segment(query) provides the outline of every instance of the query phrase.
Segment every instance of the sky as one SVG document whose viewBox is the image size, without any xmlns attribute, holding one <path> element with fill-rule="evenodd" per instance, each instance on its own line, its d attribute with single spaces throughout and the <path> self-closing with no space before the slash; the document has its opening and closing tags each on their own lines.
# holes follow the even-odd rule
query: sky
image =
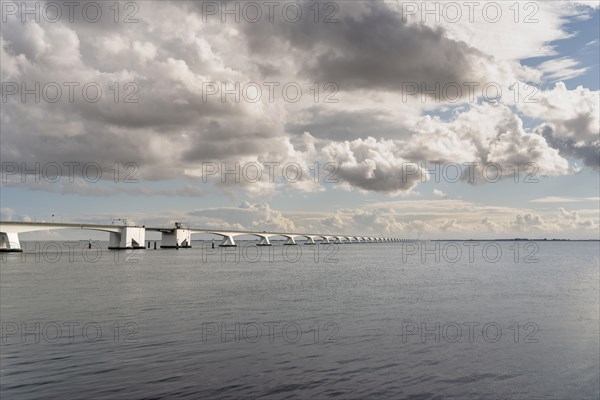
<svg viewBox="0 0 600 400">
<path fill-rule="evenodd" d="M 600 1 L 532 1 L 428 2 L 426 10 L 421 2 L 377 1 L 187 2 L 183 1 L 97 2 L 2 2 L 0 38 L 1 111 L 0 116 L 1 220 L 109 223 L 117 217 L 148 226 L 171 226 L 176 220 L 197 228 L 268 230 L 437 239 L 546 238 L 599 239 L 600 163 L 599 46 Z M 69 235 L 59 231 L 33 237 Z"/>
</svg>

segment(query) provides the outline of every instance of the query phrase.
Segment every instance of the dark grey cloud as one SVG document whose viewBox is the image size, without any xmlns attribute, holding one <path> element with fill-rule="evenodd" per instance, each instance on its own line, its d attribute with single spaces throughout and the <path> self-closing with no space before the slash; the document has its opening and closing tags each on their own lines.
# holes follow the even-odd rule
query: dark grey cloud
<svg viewBox="0 0 600 400">
<path fill-rule="evenodd" d="M 543 136 L 551 147 L 557 149 L 562 156 L 582 160 L 585 165 L 597 170 L 600 169 L 600 140 L 594 143 L 582 144 L 573 139 L 564 139 L 556 137 L 551 126 L 546 125 L 539 129 L 539 133 Z"/>
<path fill-rule="evenodd" d="M 256 125 L 247 126 L 240 120 L 233 117 L 231 121 L 219 121 L 214 120 L 202 125 L 197 126 L 198 130 L 192 133 L 192 145 L 182 150 L 184 161 L 196 162 L 226 160 L 235 160 L 241 157 L 253 156 L 259 154 L 268 154 L 270 150 L 274 152 L 284 150 L 277 147 L 280 143 L 276 139 L 280 134 L 265 124 L 256 123 Z"/>
<path fill-rule="evenodd" d="M 341 11 L 348 7 L 362 7 L 361 13 L 340 13 L 339 23 L 315 23 L 311 17 L 304 17 L 298 23 L 240 24 L 245 33 L 247 42 L 251 51 L 270 56 L 283 55 L 296 52 L 301 63 L 298 69 L 298 75 L 318 81 L 338 83 L 341 90 L 366 89 L 396 91 L 401 89 L 404 82 L 426 83 L 430 89 L 437 81 L 442 85 L 452 82 L 478 81 L 484 73 L 475 67 L 477 61 L 492 59 L 464 43 L 449 39 L 442 28 L 434 29 L 425 25 L 404 23 L 400 14 L 383 1 L 369 2 L 338 2 Z M 309 8 L 313 2 L 303 2 L 303 15 L 312 16 Z"/>
<path fill-rule="evenodd" d="M 345 140 L 353 140 L 367 136 L 378 138 L 389 138 L 400 139 L 410 137 L 409 132 L 398 124 L 393 117 L 384 112 L 376 110 L 344 111 L 332 111 L 317 107 L 312 107 L 290 117 L 290 121 L 285 126 L 286 131 L 295 134 L 302 134 L 307 131 L 316 138 L 340 141 Z"/>
</svg>

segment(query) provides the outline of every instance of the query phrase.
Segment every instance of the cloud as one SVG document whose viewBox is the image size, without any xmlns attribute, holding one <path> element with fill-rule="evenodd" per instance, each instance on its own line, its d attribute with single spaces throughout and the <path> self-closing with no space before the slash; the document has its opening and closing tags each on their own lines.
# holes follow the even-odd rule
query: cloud
<svg viewBox="0 0 600 400">
<path fill-rule="evenodd" d="M 502 224 L 495 222 L 494 221 L 487 217 L 482 220 L 481 221 L 481 225 L 483 225 L 488 231 L 493 233 L 497 233 L 502 231 Z"/>
<path fill-rule="evenodd" d="M 537 102 L 520 103 L 518 107 L 526 116 L 544 121 L 535 130 L 539 135 L 543 136 L 550 145 L 558 150 L 564 156 L 583 160 L 586 165 L 597 169 L 600 165 L 600 102 L 599 98 L 600 92 L 587 89 L 580 86 L 569 91 L 564 83 L 559 82 L 552 89 L 539 92 L 536 96 Z"/>
<path fill-rule="evenodd" d="M 358 89 L 400 90 L 404 82 L 426 82 L 431 87 L 435 83 L 463 82 L 470 79 L 476 79 L 480 74 L 478 67 L 485 55 L 461 42 L 448 39 L 443 30 L 422 25 L 408 25 L 402 22 L 402 17 L 384 2 L 374 2 L 369 4 L 360 16 L 346 18 L 339 24 L 332 26 L 324 24 L 322 29 L 315 29 L 304 23 L 283 31 L 283 36 L 292 46 L 312 55 L 304 64 L 303 68 L 314 80 L 326 82 L 335 82 L 345 90 Z"/>
<path fill-rule="evenodd" d="M 11 208 L 6 207 L 2 207 L 1 209 L 0 207 L 0 215 L 2 220 L 7 221 L 12 221 L 12 219 L 15 214 L 15 210 Z"/>
<path fill-rule="evenodd" d="M 448 32 L 448 36 L 458 41 L 463 41 L 475 49 L 494 56 L 495 61 L 516 61 L 533 57 L 551 56 L 556 54 L 554 42 L 572 37 L 574 35 L 565 29 L 565 24 L 572 18 L 588 18 L 598 7 L 598 3 L 594 1 L 559 1 L 521 3 L 517 13 L 513 2 L 495 2 L 495 6 L 490 8 L 489 13 L 483 11 L 483 4 L 476 3 L 472 13 L 466 5 L 461 6 L 462 19 L 457 23 L 452 22 L 451 18 L 441 18 L 438 23 L 432 16 L 425 18 L 422 12 L 415 14 L 408 22 L 417 23 L 424 19 L 428 26 L 441 26 Z M 494 22 L 493 14 L 499 5 L 501 18 Z"/>
<path fill-rule="evenodd" d="M 539 92 L 536 96 L 537 102 L 522 103 L 518 109 L 527 116 L 546 121 L 544 125 L 551 127 L 556 138 L 563 139 L 572 139 L 579 143 L 590 143 L 598 140 L 600 120 L 600 110 L 599 91 L 593 91 L 581 86 L 569 91 L 564 83 L 558 82 L 552 89 Z"/>
<path fill-rule="evenodd" d="M 307 131 L 316 138 L 335 141 L 354 140 L 368 136 L 379 138 L 391 138 L 398 139 L 410 137 L 409 130 L 400 124 L 395 115 L 379 109 L 347 110 L 332 110 L 316 107 L 311 107 L 291 117 L 285 127 L 287 132 L 294 134 L 302 134 Z"/>
<path fill-rule="evenodd" d="M 537 67 L 544 73 L 544 78 L 551 81 L 566 80 L 572 79 L 584 74 L 589 71 L 590 67 L 577 68 L 580 64 L 579 62 L 569 57 L 563 57 L 559 58 L 553 59 L 544 62 Z"/>
<path fill-rule="evenodd" d="M 324 157 L 339 165 L 339 177 L 353 187 L 363 190 L 397 194 L 411 190 L 419 183 L 421 174 L 420 167 L 416 167 L 419 171 L 415 174 L 410 174 L 407 160 L 399 156 L 399 148 L 393 141 L 385 140 L 378 141 L 370 136 L 366 139 L 359 139 L 337 143 L 331 143 L 325 146 L 322 150 Z"/>
<path fill-rule="evenodd" d="M 340 187 L 353 191 L 404 195 L 413 191 L 420 181 L 406 176 L 406 162 L 495 162 L 507 167 L 515 162 L 536 162 L 542 174 L 553 176 L 574 172 L 565 157 L 580 159 L 593 168 L 598 165 L 597 119 L 598 109 L 597 93 L 583 88 L 569 91 L 558 83 L 554 90 L 542 92 L 540 104 L 514 107 L 482 105 L 462 108 L 450 122 L 427 114 L 449 104 L 414 100 L 402 102 L 402 82 L 437 83 L 498 80 L 504 88 L 516 78 L 540 79 L 540 72 L 517 62 L 524 54 L 551 53 L 550 41 L 569 36 L 564 30 L 564 17 L 586 13 L 566 5 L 541 5 L 540 15 L 547 22 L 513 27 L 522 39 L 516 44 L 502 23 L 479 31 L 481 20 L 471 24 L 405 24 L 393 2 L 340 2 L 339 24 L 316 24 L 308 17 L 297 23 L 221 23 L 218 17 L 204 23 L 198 2 L 165 2 L 154 4 L 140 2 L 135 24 L 115 24 L 109 19 L 92 25 L 78 16 L 73 23 L 22 22 L 14 17 L 0 27 L 1 81 L 24 83 L 29 89 L 37 82 L 97 82 L 103 89 L 102 99 L 95 104 L 78 97 L 73 103 L 63 98 L 58 103 L 23 101 L 18 94 L 3 102 L 1 158 L 4 162 L 31 163 L 95 162 L 104 165 L 133 162 L 139 166 L 139 176 L 143 181 L 184 180 L 180 195 L 203 196 L 205 191 L 192 189 L 204 162 L 295 162 L 302 167 L 302 179 L 290 189 L 313 194 L 326 188 L 313 180 L 309 167 L 315 163 L 338 162 Z M 264 79 L 302 84 L 305 95 L 300 102 L 269 101 L 266 95 L 256 102 L 223 100 L 220 96 L 204 97 L 203 84 L 214 82 L 232 85 Z M 210 189 L 241 199 L 276 196 L 283 186 L 264 177 L 259 182 L 234 184 L 212 176 Z M 315 102 L 310 88 L 317 79 L 322 85 L 330 80 L 339 84 L 339 104 Z M 36 189 L 70 193 L 103 195 L 101 188 L 38 185 Z M 543 122 L 535 131 L 525 130 L 519 113 Z M 133 93 L 123 85 L 133 81 L 137 103 L 123 103 L 123 96 Z M 161 195 L 161 190 L 135 188 L 127 194 Z M 303 12 L 310 16 L 312 2 L 302 2 Z M 118 103 L 110 86 L 119 82 Z M 104 2 L 103 15 L 113 15 Z"/>
<path fill-rule="evenodd" d="M 546 196 L 548 197 L 537 198 L 529 201 L 535 203 L 568 203 L 588 201 L 593 201 L 597 202 L 600 201 L 600 197 L 596 197 L 580 198 L 574 197 L 552 196 Z"/>
<path fill-rule="evenodd" d="M 238 208 L 227 207 L 206 209 L 192 211 L 188 213 L 190 221 L 208 228 L 223 229 L 270 231 L 281 231 L 285 232 L 297 230 L 293 221 L 286 217 L 279 211 L 273 210 L 267 203 L 258 203 L 252 204 L 244 201 Z"/>
<path fill-rule="evenodd" d="M 432 193 L 433 193 L 434 196 L 442 198 L 447 198 L 447 195 L 442 191 L 438 189 L 433 189 Z"/>
<path fill-rule="evenodd" d="M 530 163 L 536 163 L 541 175 L 563 175 L 570 172 L 568 162 L 560 156 L 558 151 L 550 147 L 542 135 L 525 132 L 522 120 L 507 107 L 502 105 L 494 106 L 485 104 L 472 106 L 469 110 L 458 114 L 456 118 L 447 122 L 438 118 L 424 117 L 415 127 L 416 133 L 403 148 L 402 155 L 410 160 L 425 160 L 442 163 L 479 163 L 477 175 L 466 169 L 464 179 L 474 178 L 481 182 L 481 167 L 493 163 L 498 165 L 503 175 L 512 177 L 515 163 L 521 168 Z"/>
<path fill-rule="evenodd" d="M 559 213 L 553 218 L 545 217 L 535 214 L 530 213 L 517 215 L 511 225 L 515 230 L 528 233 L 528 237 L 533 237 L 532 234 L 552 233 L 557 234 L 580 229 L 590 231 L 598 228 L 598 222 L 591 219 L 582 220 L 577 211 L 569 212 L 563 208 L 559 208 Z"/>
<path fill-rule="evenodd" d="M 4 221 L 15 221 L 32 222 L 32 218 L 29 215 L 25 214 L 17 214 L 17 213 L 14 209 L 6 207 L 2 207 L 1 209 L 0 207 L 0 219 Z"/>
<path fill-rule="evenodd" d="M 600 218 L 600 213 L 597 209 L 591 210 L 582 209 L 567 211 L 561 208 L 544 209 L 534 210 L 525 208 L 496 206 L 463 200 L 443 199 L 445 200 L 403 200 L 374 203 L 370 204 L 364 211 L 378 213 L 396 231 L 414 238 L 420 232 L 423 238 L 510 238 L 527 233 L 526 237 L 544 237 L 548 235 L 559 238 L 569 237 L 586 239 L 598 237 L 597 229 Z M 454 218 L 447 218 L 450 213 Z"/>
<path fill-rule="evenodd" d="M 203 197 L 209 194 L 208 187 L 202 187 L 198 185 L 185 184 L 169 189 L 149 187 L 139 184 L 139 182 L 127 182 L 123 180 L 122 175 L 117 182 L 103 181 L 95 182 L 78 177 L 73 176 L 72 182 L 67 178 L 43 177 L 37 177 L 38 181 L 35 180 L 36 176 L 11 176 L 3 183 L 3 187 L 10 188 L 27 188 L 28 190 L 90 197 L 107 197 L 124 195 L 131 196 L 141 196 L 145 197 L 154 196 L 160 196 L 171 197 L 175 196 L 199 198 Z"/>
</svg>

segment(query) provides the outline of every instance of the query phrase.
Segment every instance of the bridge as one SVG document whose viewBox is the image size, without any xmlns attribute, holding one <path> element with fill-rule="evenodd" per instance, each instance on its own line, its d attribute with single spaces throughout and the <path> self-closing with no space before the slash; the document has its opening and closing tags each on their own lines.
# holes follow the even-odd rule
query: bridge
<svg viewBox="0 0 600 400">
<path fill-rule="evenodd" d="M 361 243 L 386 243 L 403 241 L 403 239 L 387 237 L 372 237 L 341 234 L 301 233 L 266 231 L 222 230 L 190 228 L 178 222 L 172 227 L 147 227 L 143 225 L 117 225 L 35 222 L 0 221 L 0 252 L 18 252 L 22 251 L 19 239 L 19 233 L 53 230 L 58 229 L 74 229 L 104 231 L 109 233 L 109 243 L 108 248 L 113 250 L 130 249 L 145 249 L 146 231 L 161 232 L 161 248 L 190 248 L 192 241 L 191 235 L 196 233 L 214 235 L 222 239 L 219 247 L 236 247 L 235 238 L 241 236 L 254 236 L 258 241 L 256 246 L 271 246 L 272 238 L 280 238 L 286 241 L 283 245 L 297 245 L 296 240 L 302 238 L 306 245 L 326 244 Z"/>
</svg>

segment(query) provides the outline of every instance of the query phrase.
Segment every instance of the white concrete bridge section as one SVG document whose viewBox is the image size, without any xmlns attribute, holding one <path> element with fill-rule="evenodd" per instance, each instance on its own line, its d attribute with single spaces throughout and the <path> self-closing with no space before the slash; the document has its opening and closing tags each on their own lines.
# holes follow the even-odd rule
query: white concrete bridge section
<svg viewBox="0 0 600 400">
<path fill-rule="evenodd" d="M 345 240 L 342 236 L 334 236 L 334 240 L 335 239 L 333 243 L 336 244 L 343 244 Z"/>
<path fill-rule="evenodd" d="M 321 243 L 324 244 L 331 244 L 330 238 L 331 239 L 333 238 L 329 236 L 320 236 L 321 240 Z"/>
<path fill-rule="evenodd" d="M 191 248 L 192 241 L 191 237 L 192 231 L 187 228 L 176 227 L 174 228 L 145 228 L 149 231 L 156 231 L 161 232 L 161 243 L 160 248 L 172 249 L 187 248 Z"/>
<path fill-rule="evenodd" d="M 5 252 L 17 252 L 22 251 L 18 235 L 20 233 L 61 229 L 73 229 L 92 230 L 109 232 L 109 249 L 139 249 L 144 248 L 146 230 L 144 226 L 130 226 L 112 225 L 90 224 L 56 223 L 24 222 L 0 221 L 0 251 Z"/>
<path fill-rule="evenodd" d="M 270 236 L 268 235 L 263 235 L 259 236 L 260 239 L 256 246 L 269 246 L 273 245 L 270 242 Z"/>
<path fill-rule="evenodd" d="M 320 244 L 369 243 L 375 243 L 401 241 L 402 239 L 309 233 L 299 233 L 264 231 L 218 230 L 204 229 L 192 229 L 177 222 L 174 227 L 149 227 L 143 226 L 87 224 L 60 223 L 0 221 L 0 251 L 22 251 L 18 235 L 19 233 L 60 229 L 72 229 L 93 230 L 109 232 L 109 249 L 144 249 L 146 231 L 161 232 L 162 236 L 161 248 L 190 248 L 192 241 L 192 234 L 199 233 L 219 236 L 223 239 L 219 246 L 226 247 L 233 247 L 237 245 L 234 238 L 242 236 L 253 236 L 259 239 L 257 246 L 270 246 L 273 238 L 277 237 L 285 240 L 285 245 L 297 245 L 296 239 L 304 239 L 305 245 L 316 245 L 318 240 Z"/>
<path fill-rule="evenodd" d="M 20 242 L 18 237 L 18 233 L 10 232 L 0 232 L 0 250 L 5 252 L 10 251 L 17 252 L 22 251 L 20 244 Z"/>
<path fill-rule="evenodd" d="M 296 245 L 295 237 L 301 236 L 303 235 L 297 235 L 285 233 L 271 232 L 234 231 L 220 231 L 197 229 L 193 229 L 190 233 L 201 233 L 214 235 L 222 237 L 222 242 L 218 245 L 221 247 L 236 247 L 235 237 L 244 236 L 256 236 L 259 240 L 257 244 L 259 246 L 272 246 L 271 238 L 276 237 L 280 237 L 286 239 L 285 245 Z"/>
<path fill-rule="evenodd" d="M 266 231 L 259 232 L 255 231 L 219 230 L 195 229 L 191 229 L 191 234 L 198 233 L 220 236 L 222 240 L 219 246 L 224 247 L 232 247 L 237 246 L 235 238 L 241 236 L 254 236 L 258 238 L 257 246 L 272 246 L 271 240 L 276 237 L 281 238 L 286 240 L 284 245 L 297 245 L 296 239 L 305 238 L 304 245 L 316 245 L 318 240 L 322 244 L 377 243 L 390 243 L 397 239 L 378 237 L 368 237 L 340 235 L 327 235 L 311 233 L 268 232 Z"/>
<path fill-rule="evenodd" d="M 109 249 L 117 250 L 124 249 L 141 249 L 145 248 L 145 227 L 128 227 L 120 227 L 120 231 L 117 232 L 111 231 L 109 241 Z M 85 230 L 90 228 L 81 228 Z M 102 229 L 94 229 L 97 230 L 104 230 Z"/>
</svg>

